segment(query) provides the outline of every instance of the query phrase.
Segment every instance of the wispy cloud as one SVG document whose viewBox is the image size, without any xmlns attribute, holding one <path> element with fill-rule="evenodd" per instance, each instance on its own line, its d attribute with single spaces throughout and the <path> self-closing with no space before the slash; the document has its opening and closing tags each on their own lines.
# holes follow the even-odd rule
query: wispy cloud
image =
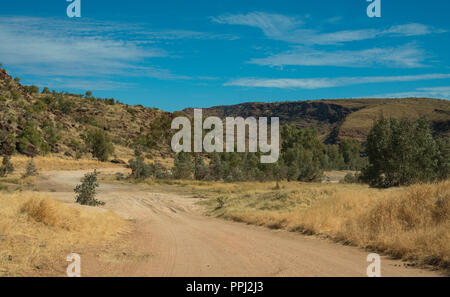
<svg viewBox="0 0 450 297">
<path fill-rule="evenodd" d="M 411 43 L 399 47 L 379 48 L 375 48 L 359 50 L 346 50 L 328 51 L 318 50 L 307 47 L 297 47 L 293 50 L 263 58 L 252 59 L 249 63 L 261 65 L 282 67 L 287 65 L 304 66 L 335 66 L 358 67 L 366 67 L 381 66 L 410 68 L 415 67 L 424 67 L 423 61 L 426 57 L 426 53 L 415 45 Z"/>
<path fill-rule="evenodd" d="M 414 97 L 429 98 L 429 97 L 433 98 L 450 99 L 450 86 L 443 86 L 439 87 L 436 87 L 418 88 L 412 91 L 381 94 L 376 95 L 370 97 L 397 98 Z"/>
<path fill-rule="evenodd" d="M 397 76 L 377 76 L 355 77 L 322 78 L 310 78 L 292 79 L 288 78 L 282 79 L 248 78 L 241 78 L 229 81 L 223 85 L 227 86 L 254 87 L 289 89 L 315 89 L 336 87 L 360 84 L 380 83 L 397 82 L 404 82 L 426 80 L 445 79 L 450 78 L 450 74 L 425 74 L 421 75 Z"/>
<path fill-rule="evenodd" d="M 150 77 L 165 80 L 179 79 L 186 80 L 192 77 L 176 74 L 167 69 L 156 66 L 159 58 L 166 58 L 174 56 L 160 46 L 164 40 L 203 39 L 226 39 L 231 40 L 237 38 L 231 35 L 183 30 L 149 30 L 145 24 L 132 24 L 94 21 L 86 18 L 78 20 L 72 20 L 18 16 L 0 16 L 0 61 L 7 66 L 11 65 L 20 73 L 40 76 L 45 80 L 55 84 L 53 88 L 63 84 L 54 79 L 64 77 L 83 77 L 84 82 L 95 80 L 99 81 L 98 85 L 90 83 L 96 88 L 114 87 L 111 76 L 135 76 Z M 75 84 L 66 82 L 67 88 Z"/>
<path fill-rule="evenodd" d="M 125 28 L 119 26 L 115 31 L 112 25 L 94 23 L 87 21 L 74 22 L 40 18 L 16 17 L 0 17 L 0 56 L 3 63 L 12 65 L 24 74 L 67 76 L 84 76 L 82 77 L 124 74 L 133 75 L 138 75 L 148 74 L 153 77 L 171 78 L 167 70 L 160 70 L 156 67 L 146 67 L 140 66 L 141 62 L 151 58 L 165 57 L 169 54 L 163 49 L 152 46 L 141 46 L 136 42 L 120 38 L 120 30 Z"/>
<path fill-rule="evenodd" d="M 371 29 L 347 30 L 328 32 L 323 32 L 313 29 L 305 28 L 303 20 L 298 18 L 279 14 L 273 14 L 262 12 L 253 12 L 246 14 L 228 14 L 211 18 L 214 22 L 222 24 L 251 26 L 262 30 L 266 37 L 271 39 L 285 41 L 290 43 L 308 45 L 327 45 L 378 38 L 384 36 L 414 36 L 425 35 L 433 33 L 441 33 L 446 31 L 436 29 L 422 24 L 414 23 L 393 26 L 386 29 Z"/>
<path fill-rule="evenodd" d="M 216 17 L 211 17 L 212 21 L 222 24 L 239 25 L 244 25 L 258 28 L 262 30 L 266 36 L 271 37 L 281 36 L 290 31 L 294 30 L 298 26 L 302 24 L 303 22 L 297 19 L 286 16 L 279 14 L 272 14 L 261 12 L 253 12 L 245 15 L 241 14 L 235 15 L 223 15 Z"/>
</svg>

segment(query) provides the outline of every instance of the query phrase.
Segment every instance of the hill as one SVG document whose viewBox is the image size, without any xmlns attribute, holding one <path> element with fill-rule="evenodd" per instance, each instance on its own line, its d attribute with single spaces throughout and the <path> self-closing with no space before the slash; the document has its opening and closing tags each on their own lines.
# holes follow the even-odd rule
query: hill
<svg viewBox="0 0 450 297">
<path fill-rule="evenodd" d="M 0 68 L 0 144 L 2 148 L 7 150 L 8 145 L 15 146 L 20 153 L 31 155 L 38 154 L 47 151 L 57 154 L 63 154 L 67 156 L 80 157 L 88 153 L 83 148 L 83 136 L 87 131 L 98 130 L 104 131 L 112 140 L 115 148 L 115 154 L 126 156 L 132 154 L 132 144 L 137 136 L 150 132 L 150 128 L 155 121 L 170 119 L 171 114 L 154 108 L 148 108 L 141 106 L 131 106 L 118 102 L 113 99 L 102 99 L 75 94 L 51 92 L 46 88 L 42 93 L 37 87 L 22 86 L 19 79 L 14 79 L 4 70 Z"/>
<path fill-rule="evenodd" d="M 121 158 L 130 157 L 137 148 L 154 157 L 164 157 L 172 155 L 170 147 L 170 124 L 174 114 L 153 108 L 123 104 L 113 99 L 94 98 L 89 92 L 85 95 L 51 91 L 46 88 L 40 92 L 38 87 L 20 85 L 20 79 L 13 79 L 5 70 L 0 68 L 0 153 L 8 153 L 12 149 L 22 154 L 31 156 L 49 153 L 77 158 L 91 156 L 85 144 L 86 135 L 91 131 L 101 131 L 111 139 L 115 149 L 113 156 Z M 236 105 L 211 107 L 203 110 L 204 115 L 224 118 L 230 116 L 279 117 L 282 124 L 292 124 L 299 128 L 314 128 L 318 130 L 321 139 L 326 143 L 337 143 L 341 139 L 353 139 L 363 142 L 374 120 L 382 114 L 388 117 L 406 117 L 411 119 L 425 116 L 431 121 L 434 133 L 439 136 L 450 136 L 450 102 L 445 100 L 422 98 L 408 98 L 406 99 L 345 99 L 265 103 L 244 103 Z M 193 108 L 186 108 L 183 113 L 193 115 Z"/>
<path fill-rule="evenodd" d="M 406 98 L 402 99 L 341 99 L 287 102 L 265 103 L 257 102 L 226 106 L 219 106 L 203 109 L 203 114 L 207 116 L 217 116 L 221 118 L 241 116 L 245 118 L 250 116 L 259 117 L 279 116 L 281 124 L 292 124 L 299 128 L 314 128 L 318 130 L 321 137 L 326 143 L 335 143 L 340 139 L 354 139 L 360 141 L 364 141 L 374 121 L 382 114 L 387 117 L 415 119 L 422 116 L 426 116 L 431 121 L 434 133 L 439 136 L 450 136 L 450 101 L 437 99 L 423 98 Z M 193 108 L 188 108 L 183 111 L 189 115 L 193 115 Z"/>
</svg>

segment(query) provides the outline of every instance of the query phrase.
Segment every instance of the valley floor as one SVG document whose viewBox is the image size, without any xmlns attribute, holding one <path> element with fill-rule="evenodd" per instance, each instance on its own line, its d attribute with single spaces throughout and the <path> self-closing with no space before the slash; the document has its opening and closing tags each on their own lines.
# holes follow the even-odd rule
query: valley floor
<svg viewBox="0 0 450 297">
<path fill-rule="evenodd" d="M 279 230 L 275 230 L 228 221 L 203 215 L 205 209 L 197 203 L 201 199 L 187 193 L 171 193 L 160 191 L 155 187 L 102 182 L 99 189 L 98 199 L 107 203 L 103 207 L 116 213 L 131 223 L 133 230 L 122 236 L 119 240 L 104 243 L 101 247 L 75 247 L 69 252 L 81 254 L 82 276 L 365 276 L 368 263 L 365 258 L 370 253 L 359 248 L 341 245 L 320 238 Z M 50 171 L 42 173 L 36 185 L 40 192 L 57 200 L 71 204 L 75 203 L 73 189 L 86 171 Z M 382 276 L 440 276 L 439 272 L 411 267 L 405 262 L 382 257 Z M 115 173 L 118 169 L 104 169 L 100 172 Z M 62 270 L 55 272 L 56 276 L 65 276 Z M 62 266 L 65 261 L 65 257 L 59 260 Z"/>
</svg>

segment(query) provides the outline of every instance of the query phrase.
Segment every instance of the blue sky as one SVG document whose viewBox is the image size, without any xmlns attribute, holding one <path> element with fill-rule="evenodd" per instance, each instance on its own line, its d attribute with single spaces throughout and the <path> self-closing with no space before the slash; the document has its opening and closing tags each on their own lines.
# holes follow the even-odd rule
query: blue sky
<svg viewBox="0 0 450 297">
<path fill-rule="evenodd" d="M 90 90 L 98 97 L 112 97 L 129 104 L 138 104 L 170 111 L 191 107 L 204 107 L 254 101 L 264 102 L 332 98 L 423 96 L 450 99 L 450 17 L 450 1 L 441 0 L 382 0 L 382 18 L 368 18 L 366 12 L 369 3 L 364 0 L 275 1 L 257 0 L 196 1 L 82 0 L 82 18 L 67 18 L 66 8 L 70 3 L 63 0 L 42 1 L 32 0 L 2 1 L 0 12 L 0 62 L 12 75 L 22 77 L 22 83 L 79 93 Z"/>
</svg>

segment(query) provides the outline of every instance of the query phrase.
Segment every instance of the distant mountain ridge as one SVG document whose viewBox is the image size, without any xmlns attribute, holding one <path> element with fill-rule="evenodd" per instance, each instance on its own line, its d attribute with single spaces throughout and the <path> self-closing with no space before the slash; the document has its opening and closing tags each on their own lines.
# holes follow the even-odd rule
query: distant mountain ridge
<svg viewBox="0 0 450 297">
<path fill-rule="evenodd" d="M 358 141 L 364 141 L 374 121 L 381 115 L 388 117 L 415 119 L 425 115 L 431 122 L 434 133 L 439 136 L 450 136 L 450 101 L 446 100 L 426 98 L 404 98 L 402 99 L 337 99 L 277 102 L 273 103 L 253 102 L 234 105 L 212 107 L 203 109 L 203 115 L 208 116 L 216 116 L 221 118 L 230 117 L 280 117 L 280 124 L 292 124 L 299 128 L 316 128 L 325 143 L 335 143 L 344 138 L 354 139 Z M 189 115 L 193 116 L 193 107 L 182 110 Z"/>
</svg>

